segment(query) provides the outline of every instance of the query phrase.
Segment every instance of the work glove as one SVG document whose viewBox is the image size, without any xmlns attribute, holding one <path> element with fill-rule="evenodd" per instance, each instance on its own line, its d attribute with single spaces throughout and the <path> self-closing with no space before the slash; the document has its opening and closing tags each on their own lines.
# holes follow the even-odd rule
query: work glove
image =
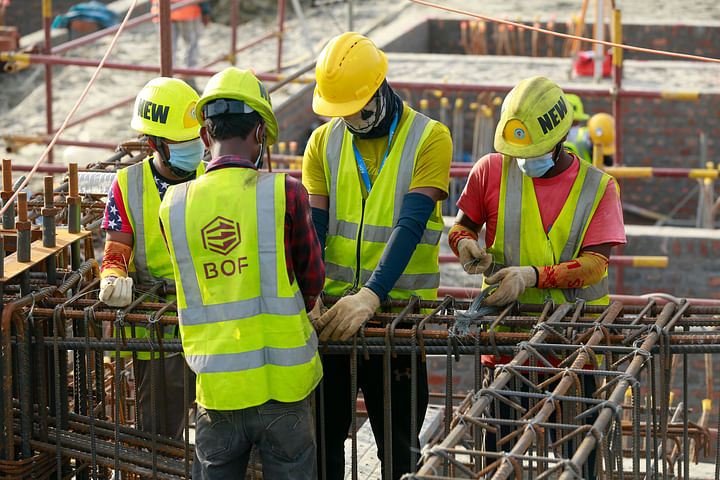
<svg viewBox="0 0 720 480">
<path fill-rule="evenodd" d="M 132 300 L 132 292 L 133 280 L 129 277 L 119 277 L 109 276 L 102 279 L 100 285 L 100 290 L 99 299 L 107 305 L 113 307 L 123 307 L 129 305 Z"/>
<path fill-rule="evenodd" d="M 346 340 L 353 336 L 362 325 L 376 312 L 380 305 L 380 298 L 370 289 L 364 286 L 360 291 L 353 295 L 347 296 L 341 299 L 325 313 L 320 317 L 317 328 L 321 328 L 319 339 L 324 342 L 329 339 L 336 340 Z"/>
<path fill-rule="evenodd" d="M 491 305 L 504 306 L 516 300 L 527 288 L 535 286 L 537 282 L 537 272 L 535 268 L 531 266 L 514 266 L 504 268 L 492 275 L 486 278 L 486 283 L 490 285 L 500 283 L 499 287 L 488 297 L 484 301 L 484 305 Z"/>
<path fill-rule="evenodd" d="M 474 239 L 466 238 L 462 238 L 458 241 L 457 248 L 460 262 L 464 270 L 469 274 L 483 274 L 492 263 L 493 259 L 492 255 L 485 252 Z"/>
<path fill-rule="evenodd" d="M 316 331 L 320 331 L 323 325 L 320 321 L 321 316 L 328 310 L 323 304 L 321 296 L 318 296 L 315 302 L 314 306 L 308 314 L 308 318 L 310 322 Z"/>
</svg>

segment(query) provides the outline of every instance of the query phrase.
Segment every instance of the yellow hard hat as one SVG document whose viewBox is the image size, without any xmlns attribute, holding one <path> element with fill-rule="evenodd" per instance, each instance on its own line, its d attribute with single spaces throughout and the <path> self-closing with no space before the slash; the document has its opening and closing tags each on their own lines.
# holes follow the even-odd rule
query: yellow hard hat
<svg viewBox="0 0 720 480">
<path fill-rule="evenodd" d="M 598 113 L 589 118 L 587 125 L 588 131 L 593 144 L 602 145 L 603 149 L 602 153 L 605 155 L 613 155 L 615 151 L 615 123 L 614 119 L 610 114 L 604 113 Z"/>
<path fill-rule="evenodd" d="M 571 127 L 573 119 L 573 111 L 563 91 L 553 82 L 545 77 L 535 76 L 521 81 L 508 93 L 502 104 L 500 119 L 495 132 L 494 145 L 497 152 L 516 158 L 531 158 L 540 156 L 548 152 L 563 139 Z"/>
<path fill-rule="evenodd" d="M 388 58 L 369 38 L 354 32 L 348 32 L 332 38 L 319 55 L 316 66 L 316 86 L 314 91 L 312 108 L 316 114 L 331 117 L 342 117 L 354 114 L 362 109 L 381 85 L 388 71 Z"/>
<path fill-rule="evenodd" d="M 579 96 L 569 93 L 565 93 L 566 97 L 572 107 L 574 111 L 574 120 L 577 121 L 587 120 L 590 116 L 584 112 L 584 109 L 582 101 Z"/>
<path fill-rule="evenodd" d="M 242 70 L 235 67 L 229 67 L 224 70 L 212 76 L 208 82 L 202 95 L 198 101 L 196 108 L 196 112 L 199 123 L 204 126 L 203 107 L 210 101 L 220 99 L 229 99 L 241 102 L 244 107 L 240 110 L 226 110 L 217 113 L 249 113 L 254 110 L 263 118 L 267 126 L 267 141 L 270 146 L 278 141 L 278 123 L 272 108 L 270 97 L 262 82 L 249 70 Z"/>
<path fill-rule="evenodd" d="M 179 142 L 199 138 L 199 125 L 195 115 L 195 107 L 198 100 L 198 93 L 185 82 L 179 79 L 166 77 L 157 77 L 146 84 L 136 97 L 133 115 L 131 122 L 131 128 L 141 133 L 164 138 Z"/>
</svg>

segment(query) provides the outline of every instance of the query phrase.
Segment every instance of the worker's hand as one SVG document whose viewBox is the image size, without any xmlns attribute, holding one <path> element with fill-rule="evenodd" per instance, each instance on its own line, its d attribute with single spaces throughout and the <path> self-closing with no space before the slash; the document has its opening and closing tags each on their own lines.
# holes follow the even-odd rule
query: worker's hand
<svg viewBox="0 0 720 480">
<path fill-rule="evenodd" d="M 203 14 L 205 15 L 202 15 L 202 22 L 203 26 L 207 26 L 211 21 L 211 15 L 207 14 Z"/>
<path fill-rule="evenodd" d="M 129 277 L 117 277 L 109 276 L 101 280 L 100 289 L 99 300 L 112 307 L 123 307 L 129 305 L 132 300 L 132 292 L 133 280 Z"/>
<path fill-rule="evenodd" d="M 485 252 L 474 239 L 468 238 L 463 238 L 458 241 L 457 248 L 460 262 L 466 272 L 470 274 L 483 274 L 491 264 L 493 259 L 492 255 Z"/>
<path fill-rule="evenodd" d="M 533 266 L 515 266 L 513 267 L 507 267 L 486 278 L 486 284 L 493 284 L 500 283 L 499 287 L 490 296 L 485 299 L 484 304 L 501 306 L 506 305 L 516 300 L 527 288 L 536 286 L 537 280 L 537 272 Z"/>
<path fill-rule="evenodd" d="M 308 319 L 318 333 L 322 328 L 325 324 L 320 323 L 320 319 L 323 314 L 328 310 L 323 304 L 321 296 L 318 296 L 315 302 L 314 306 L 308 314 Z"/>
<path fill-rule="evenodd" d="M 319 325 L 322 325 L 319 337 L 321 341 L 325 341 L 329 339 L 336 340 L 346 340 L 353 336 L 357 331 L 368 319 L 372 317 L 380 305 L 380 298 L 370 289 L 364 286 L 358 293 L 341 299 L 325 313 L 319 318 Z"/>
</svg>

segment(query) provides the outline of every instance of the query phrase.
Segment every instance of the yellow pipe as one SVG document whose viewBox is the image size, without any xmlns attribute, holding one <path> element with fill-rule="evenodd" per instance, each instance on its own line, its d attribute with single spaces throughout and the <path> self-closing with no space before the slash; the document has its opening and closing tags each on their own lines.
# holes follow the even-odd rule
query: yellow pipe
<svg viewBox="0 0 720 480">
<path fill-rule="evenodd" d="M 617 178 L 633 178 L 652 177 L 652 167 L 607 167 L 603 170 L 607 173 Z"/>
<path fill-rule="evenodd" d="M 688 175 L 689 178 L 702 178 L 711 179 L 718 178 L 718 170 L 712 169 L 691 169 Z"/>
<path fill-rule="evenodd" d="M 657 267 L 664 268 L 668 266 L 668 256 L 633 256 L 632 266 L 637 267 Z"/>
<path fill-rule="evenodd" d="M 617 44 L 622 44 L 622 32 L 621 15 L 621 11 L 617 9 L 612 10 L 613 30 L 613 42 Z M 622 66 L 622 59 L 623 49 L 618 47 L 613 47 L 613 58 L 612 60 L 614 65 L 620 67 Z"/>
<path fill-rule="evenodd" d="M 52 1 L 50 0 L 43 0 L 42 3 L 42 14 L 44 18 L 51 18 L 52 16 Z"/>
<path fill-rule="evenodd" d="M 662 98 L 668 100 L 696 100 L 700 97 L 698 92 L 670 92 L 664 91 L 660 93 Z"/>
<path fill-rule="evenodd" d="M 3 68 L 5 71 L 10 73 L 27 68 L 30 64 L 30 54 L 26 53 L 15 53 L 11 51 L 0 51 L 0 61 L 6 62 Z"/>
<path fill-rule="evenodd" d="M 599 169 L 603 169 L 603 156 L 601 152 L 603 147 L 600 145 L 595 144 L 594 146 L 593 144 L 593 153 L 592 162 L 593 166 L 594 166 Z"/>
</svg>

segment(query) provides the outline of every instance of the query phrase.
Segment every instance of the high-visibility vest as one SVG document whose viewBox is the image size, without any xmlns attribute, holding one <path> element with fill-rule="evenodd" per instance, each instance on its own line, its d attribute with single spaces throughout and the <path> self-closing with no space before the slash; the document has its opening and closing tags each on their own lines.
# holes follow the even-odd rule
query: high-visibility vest
<svg viewBox="0 0 720 480">
<path fill-rule="evenodd" d="M 285 175 L 261 173 L 249 168 L 228 168 L 209 172 L 196 180 L 169 188 L 160 209 L 160 217 L 164 226 L 175 272 L 181 337 L 186 360 L 197 376 L 196 387 L 197 402 L 208 409 L 233 410 L 260 405 L 271 399 L 283 402 L 299 401 L 311 393 L 322 377 L 322 368 L 317 351 L 318 339 L 307 317 L 303 298 L 296 281 L 288 278 L 284 243 L 285 207 Z"/>
<path fill-rule="evenodd" d="M 506 266 L 549 266 L 577 258 L 587 229 L 611 177 L 588 163 L 580 160 L 578 174 L 558 217 L 546 233 L 544 229 L 532 179 L 523 174 L 512 157 L 503 156 L 502 171 L 498 210 L 497 228 L 494 241 L 487 251 L 493 255 L 494 263 L 488 276 Z M 519 303 L 540 304 L 551 297 L 556 304 L 584 299 L 588 305 L 609 305 L 607 270 L 599 283 L 579 288 L 563 289 L 548 289 L 528 288 L 518 299 Z"/>
<path fill-rule="evenodd" d="M 352 142 L 352 136 L 341 119 L 335 119 L 327 139 L 323 158 L 329 194 L 329 222 L 325 253 L 326 280 L 324 290 L 331 295 L 343 295 L 366 284 L 377 266 L 399 216 L 404 196 L 408 193 L 420 147 L 432 130 L 436 122 L 411 109 L 406 118 L 398 125 L 391 149 L 368 196 L 364 199 Z M 390 298 L 405 299 L 416 293 L 426 300 L 436 300 L 439 283 L 439 242 L 444 226 L 438 201 L 420 241 L 404 271 L 389 294 Z"/>
<path fill-rule="evenodd" d="M 172 21 L 180 21 L 196 19 L 202 16 L 201 8 L 198 4 L 186 6 L 172 11 L 170 17 Z M 158 0 L 152 0 L 151 11 L 153 13 L 159 13 L 159 4 Z M 176 3 L 185 0 L 171 0 L 171 3 Z M 159 22 L 158 17 L 154 17 L 153 22 Z"/>
<path fill-rule="evenodd" d="M 564 142 L 563 146 L 576 155 L 580 159 L 592 164 L 592 151 L 588 151 L 585 137 L 588 130 L 586 126 L 578 128 L 574 139 L 569 139 Z"/>
<path fill-rule="evenodd" d="M 134 243 L 129 266 L 129 273 L 137 284 L 149 284 L 162 280 L 169 286 L 174 286 L 174 276 L 170 258 L 160 228 L 158 216 L 161 200 L 152 172 L 151 163 L 154 157 L 150 157 L 142 162 L 117 171 L 117 181 L 122 194 L 123 204 L 129 221 L 134 233 Z M 135 326 L 135 338 L 150 337 L 146 328 Z M 174 336 L 174 328 L 166 325 L 163 336 L 170 338 Z M 150 359 L 150 352 L 138 352 L 138 359 Z M 206 170 L 202 161 L 195 172 L 199 176 Z M 131 337 L 131 328 L 126 326 L 126 336 Z"/>
</svg>

